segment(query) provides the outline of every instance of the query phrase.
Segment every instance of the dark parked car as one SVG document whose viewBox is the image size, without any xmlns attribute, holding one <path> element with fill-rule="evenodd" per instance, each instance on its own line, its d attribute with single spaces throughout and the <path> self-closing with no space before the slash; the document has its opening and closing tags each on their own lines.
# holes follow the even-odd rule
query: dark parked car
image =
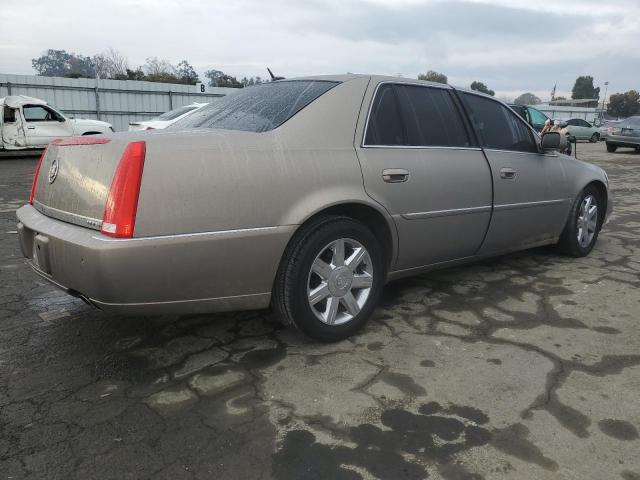
<svg viewBox="0 0 640 480">
<path fill-rule="evenodd" d="M 549 117 L 539 110 L 533 107 L 529 106 L 524 106 L 520 105 L 510 104 L 509 107 L 511 108 L 530 124 L 537 132 L 540 132 L 544 126 L 545 122 Z"/>
</svg>

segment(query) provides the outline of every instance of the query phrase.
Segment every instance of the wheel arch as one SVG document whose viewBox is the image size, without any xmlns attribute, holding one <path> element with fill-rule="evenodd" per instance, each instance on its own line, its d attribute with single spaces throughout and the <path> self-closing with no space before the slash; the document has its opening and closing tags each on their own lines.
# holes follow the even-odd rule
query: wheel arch
<svg viewBox="0 0 640 480">
<path fill-rule="evenodd" d="M 323 217 L 332 216 L 346 216 L 362 223 L 373 232 L 376 237 L 381 240 L 381 245 L 383 249 L 385 258 L 385 267 L 388 272 L 395 263 L 397 256 L 398 244 L 397 233 L 394 221 L 388 213 L 381 211 L 383 207 L 377 207 L 362 201 L 347 201 L 323 207 L 308 213 L 306 217 L 302 220 L 292 237 L 287 244 L 283 253 L 283 257 L 296 237 L 296 233 L 303 227 L 318 220 Z"/>
</svg>

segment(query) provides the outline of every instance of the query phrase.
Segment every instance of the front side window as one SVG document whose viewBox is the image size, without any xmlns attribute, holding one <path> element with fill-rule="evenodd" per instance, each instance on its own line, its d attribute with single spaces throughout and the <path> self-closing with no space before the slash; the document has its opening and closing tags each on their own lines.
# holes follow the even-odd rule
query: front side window
<svg viewBox="0 0 640 480">
<path fill-rule="evenodd" d="M 538 153 L 537 144 L 531 131 L 524 121 L 500 103 L 491 99 L 468 93 L 463 93 L 462 95 L 467 105 L 472 123 L 480 136 L 483 147 L 493 149 Z"/>
<path fill-rule="evenodd" d="M 192 114 L 179 120 L 168 128 L 172 130 L 179 130 L 197 128 L 209 128 L 258 132 L 265 132 L 278 127 L 298 112 L 339 83 L 334 81 L 312 80 L 292 80 L 267 83 L 241 89 L 236 93 L 225 96 Z"/>
<path fill-rule="evenodd" d="M 534 125 L 544 125 L 548 117 L 538 110 L 534 108 L 529 107 L 528 110 L 531 119 L 531 123 Z"/>
<path fill-rule="evenodd" d="M 370 112 L 365 139 L 365 145 L 396 146 L 405 144 L 404 133 L 398 104 L 396 94 L 391 84 L 384 84 L 379 87 Z"/>
<path fill-rule="evenodd" d="M 410 85 L 396 84 L 395 88 L 397 92 L 402 119 L 406 130 L 406 144 L 412 146 L 470 147 L 470 143 L 465 127 L 452 98 L 450 92 L 445 89 Z"/>
<path fill-rule="evenodd" d="M 584 120 L 580 120 L 580 126 L 585 127 L 586 127 L 590 128 L 591 126 L 592 125 L 588 123 L 588 122 Z"/>
<path fill-rule="evenodd" d="M 59 121 L 63 118 L 54 111 L 46 107 L 39 105 L 24 105 L 23 108 L 23 114 L 26 122 L 40 122 L 55 121 Z"/>
<path fill-rule="evenodd" d="M 23 112 L 26 122 L 37 122 L 50 121 L 51 119 L 50 112 L 45 109 L 41 106 L 27 106 L 29 105 L 23 107 Z"/>
<path fill-rule="evenodd" d="M 579 121 L 576 119 L 571 119 L 566 122 L 566 124 L 569 126 L 579 126 Z"/>
</svg>

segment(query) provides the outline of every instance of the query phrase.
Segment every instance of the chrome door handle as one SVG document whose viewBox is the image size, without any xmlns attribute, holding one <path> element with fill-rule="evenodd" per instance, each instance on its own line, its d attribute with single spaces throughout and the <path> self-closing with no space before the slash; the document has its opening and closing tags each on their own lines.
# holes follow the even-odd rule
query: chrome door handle
<svg viewBox="0 0 640 480">
<path fill-rule="evenodd" d="M 502 179 L 514 179 L 516 176 L 516 172 L 514 169 L 510 168 L 502 168 L 500 171 L 500 175 Z"/>
<path fill-rule="evenodd" d="M 32 130 L 33 130 L 37 127 L 33 126 L 27 126 L 27 129 Z"/>
<path fill-rule="evenodd" d="M 397 169 L 387 169 L 383 170 L 382 175 L 383 181 L 389 183 L 401 183 L 406 182 L 409 178 L 409 172 L 404 169 Z"/>
</svg>

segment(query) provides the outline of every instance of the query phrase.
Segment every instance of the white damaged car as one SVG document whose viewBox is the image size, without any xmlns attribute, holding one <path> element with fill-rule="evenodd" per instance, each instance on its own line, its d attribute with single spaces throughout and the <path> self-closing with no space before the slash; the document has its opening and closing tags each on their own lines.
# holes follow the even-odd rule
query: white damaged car
<svg viewBox="0 0 640 480">
<path fill-rule="evenodd" d="M 97 120 L 68 118 L 42 100 L 22 95 L 17 95 L 0 98 L 0 109 L 3 113 L 0 117 L 0 150 L 20 150 L 36 148 L 43 148 L 53 140 L 59 138 L 73 136 L 107 134 L 114 131 L 111 124 Z"/>
</svg>

